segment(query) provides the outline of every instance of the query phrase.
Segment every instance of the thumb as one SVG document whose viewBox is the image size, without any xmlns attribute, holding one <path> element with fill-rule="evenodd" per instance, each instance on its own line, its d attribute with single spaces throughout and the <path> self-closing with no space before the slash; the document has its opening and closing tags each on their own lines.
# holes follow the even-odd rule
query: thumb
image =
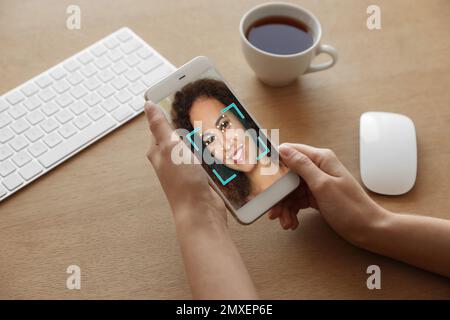
<svg viewBox="0 0 450 320">
<path fill-rule="evenodd" d="M 304 154 L 286 144 L 282 144 L 279 148 L 279 153 L 283 161 L 283 163 L 305 180 L 308 186 L 312 188 L 318 183 L 320 179 L 324 178 L 327 175 L 323 171 L 314 164 L 311 159 Z"/>
</svg>

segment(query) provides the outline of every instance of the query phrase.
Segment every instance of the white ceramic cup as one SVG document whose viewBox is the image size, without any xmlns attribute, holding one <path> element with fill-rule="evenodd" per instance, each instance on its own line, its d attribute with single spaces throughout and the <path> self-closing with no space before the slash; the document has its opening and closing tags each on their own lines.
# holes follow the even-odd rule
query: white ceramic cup
<svg viewBox="0 0 450 320">
<path fill-rule="evenodd" d="M 332 46 L 328 45 L 320 44 L 322 32 L 321 25 L 315 16 L 304 8 L 290 3 L 274 2 L 254 7 L 243 16 L 240 22 L 240 35 L 242 48 L 245 57 L 248 63 L 262 82 L 272 86 L 284 86 L 292 82 L 303 74 L 324 70 L 332 67 L 337 62 L 337 52 Z M 246 37 L 246 33 L 249 27 L 256 21 L 269 16 L 283 16 L 295 19 L 300 21 L 307 26 L 313 38 L 313 45 L 307 49 L 298 53 L 285 55 L 275 54 L 261 50 L 250 43 Z M 317 64 L 312 64 L 312 60 L 321 53 L 328 54 L 331 58 L 329 61 Z"/>
</svg>

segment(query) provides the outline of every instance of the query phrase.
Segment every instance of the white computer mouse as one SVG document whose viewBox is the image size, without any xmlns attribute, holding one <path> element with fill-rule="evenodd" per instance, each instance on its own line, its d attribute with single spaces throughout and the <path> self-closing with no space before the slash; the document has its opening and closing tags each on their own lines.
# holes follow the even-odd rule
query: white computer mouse
<svg viewBox="0 0 450 320">
<path fill-rule="evenodd" d="M 385 112 L 366 112 L 361 115 L 360 122 L 360 170 L 362 181 L 367 188 L 374 192 L 387 195 L 399 195 L 408 192 L 414 185 L 416 179 L 417 169 L 417 147 L 415 127 L 413 122 L 409 117 L 400 114 Z"/>
</svg>

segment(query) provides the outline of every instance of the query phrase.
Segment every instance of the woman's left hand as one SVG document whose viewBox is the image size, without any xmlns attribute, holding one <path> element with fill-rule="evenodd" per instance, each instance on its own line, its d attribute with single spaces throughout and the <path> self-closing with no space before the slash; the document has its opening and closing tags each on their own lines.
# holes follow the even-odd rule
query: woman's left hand
<svg viewBox="0 0 450 320">
<path fill-rule="evenodd" d="M 226 225 L 226 208 L 222 200 L 213 189 L 209 186 L 207 175 L 200 164 L 175 164 L 172 158 L 172 150 L 175 148 L 185 148 L 184 152 L 191 152 L 187 147 L 179 138 L 167 120 L 161 109 L 155 104 L 150 102 L 146 102 L 145 107 L 145 112 L 151 133 L 150 140 L 150 146 L 147 156 L 153 167 L 159 179 L 171 207 L 176 222 L 198 225 L 211 222 L 216 222 Z"/>
</svg>

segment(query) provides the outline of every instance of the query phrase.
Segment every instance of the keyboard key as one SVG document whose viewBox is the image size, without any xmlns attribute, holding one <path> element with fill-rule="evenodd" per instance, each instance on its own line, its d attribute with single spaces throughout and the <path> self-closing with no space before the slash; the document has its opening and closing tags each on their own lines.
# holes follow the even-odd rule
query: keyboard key
<svg viewBox="0 0 450 320">
<path fill-rule="evenodd" d="M 77 133 L 77 129 L 70 123 L 69 123 L 67 124 L 66 124 L 59 129 L 58 132 L 63 138 L 67 139 L 72 136 L 76 133 Z"/>
<path fill-rule="evenodd" d="M 33 96 L 25 100 L 25 102 L 23 103 L 28 110 L 31 111 L 32 111 L 39 107 L 42 103 L 40 99 L 36 96 Z"/>
<path fill-rule="evenodd" d="M 43 89 L 47 87 L 52 83 L 52 79 L 47 75 L 42 75 L 44 76 L 39 77 L 35 82 L 39 87 Z"/>
<path fill-rule="evenodd" d="M 119 75 L 128 70 L 128 67 L 122 62 L 118 62 L 112 66 L 113 71 L 118 75 Z"/>
<path fill-rule="evenodd" d="M 155 55 L 151 58 L 143 62 L 138 66 L 138 70 L 144 74 L 146 74 L 148 73 L 157 67 L 163 64 L 163 61 Z"/>
<path fill-rule="evenodd" d="M 11 124 L 10 127 L 18 134 L 20 134 L 27 130 L 30 126 L 28 122 L 24 119 L 19 119 Z"/>
<path fill-rule="evenodd" d="M 68 122 L 74 118 L 73 114 L 67 110 L 62 110 L 56 114 L 55 118 L 62 124 L 64 124 Z"/>
<path fill-rule="evenodd" d="M 19 174 L 21 175 L 23 179 L 28 180 L 32 179 L 34 177 L 43 171 L 43 169 L 41 165 L 36 161 L 32 161 L 19 170 Z"/>
<path fill-rule="evenodd" d="M 83 100 L 87 105 L 91 107 L 99 103 L 102 99 L 97 93 L 94 92 L 86 96 Z"/>
<path fill-rule="evenodd" d="M 6 195 L 7 193 L 6 189 L 2 186 L 0 184 L 0 198 Z"/>
<path fill-rule="evenodd" d="M 42 142 L 38 141 L 28 148 L 28 150 L 33 157 L 37 158 L 48 150 Z"/>
<path fill-rule="evenodd" d="M 7 176 L 16 170 L 15 166 L 8 160 L 0 163 L 0 174 L 2 177 L 6 177 Z"/>
<path fill-rule="evenodd" d="M 41 99 L 43 102 L 47 102 L 54 98 L 56 94 L 51 88 L 47 88 L 43 90 L 38 94 Z"/>
<path fill-rule="evenodd" d="M 101 84 L 101 83 L 96 77 L 92 77 L 83 82 L 84 86 L 89 90 L 92 91 L 98 88 Z"/>
<path fill-rule="evenodd" d="M 39 158 L 39 162 L 46 168 L 48 168 L 65 158 L 94 139 L 106 132 L 110 129 L 116 126 L 115 122 L 112 118 L 108 117 L 103 117 L 97 122 L 89 126 L 84 130 L 75 135 L 67 140 L 63 143 L 43 155 Z"/>
<path fill-rule="evenodd" d="M 73 73 L 67 77 L 68 82 L 74 86 L 82 82 L 84 79 L 81 75 L 80 73 L 76 72 L 77 73 Z"/>
<path fill-rule="evenodd" d="M 29 145 L 29 144 L 23 136 L 16 136 L 16 137 L 12 139 L 9 143 L 12 148 L 17 152 L 23 149 Z"/>
<path fill-rule="evenodd" d="M 142 44 L 138 41 L 134 39 L 130 41 L 129 41 L 121 46 L 121 50 L 126 54 L 130 54 L 132 53 L 142 46 Z"/>
<path fill-rule="evenodd" d="M 28 140 L 33 143 L 34 142 L 35 142 L 44 136 L 44 133 L 40 128 L 36 126 L 37 127 L 33 127 L 26 131 L 25 135 Z"/>
<path fill-rule="evenodd" d="M 3 178 L 3 183 L 6 188 L 11 191 L 12 191 L 24 183 L 23 179 L 20 176 L 15 173 L 12 173 L 4 179 Z"/>
<path fill-rule="evenodd" d="M 85 65 L 86 65 L 92 61 L 93 61 L 94 57 L 93 55 L 88 52 L 85 52 L 81 54 L 77 57 L 78 61 Z"/>
<path fill-rule="evenodd" d="M 15 166 L 21 167 L 23 166 L 32 160 L 31 158 L 26 151 L 21 151 L 12 157 L 12 161 L 17 165 Z"/>
<path fill-rule="evenodd" d="M 57 129 L 59 126 L 57 122 L 51 118 L 48 118 L 48 119 L 41 123 L 41 128 L 47 133 L 49 133 Z"/>
<path fill-rule="evenodd" d="M 137 65 L 137 64 L 141 62 L 141 60 L 135 55 L 131 55 L 127 57 L 126 57 L 124 61 L 129 67 L 133 67 Z"/>
<path fill-rule="evenodd" d="M 140 82 L 137 82 L 133 84 L 129 87 L 130 92 L 132 92 L 135 96 L 140 95 L 145 91 L 147 87 L 145 86 Z"/>
<path fill-rule="evenodd" d="M 125 120 L 130 117 L 133 113 L 132 109 L 131 109 L 127 106 L 123 106 L 118 109 L 112 112 L 112 115 L 117 121 L 121 122 Z"/>
<path fill-rule="evenodd" d="M 142 48 L 137 51 L 137 54 L 140 58 L 145 59 L 149 58 L 153 53 L 150 49 L 146 48 Z"/>
<path fill-rule="evenodd" d="M 62 138 L 55 132 L 52 133 L 48 135 L 43 138 L 44 143 L 50 148 L 52 148 L 62 142 Z"/>
<path fill-rule="evenodd" d="M 20 118 L 26 114 L 26 109 L 20 105 L 16 105 L 16 106 L 11 107 L 8 112 L 11 117 L 15 119 L 19 119 Z"/>
<path fill-rule="evenodd" d="M 76 115 L 79 115 L 86 111 L 88 108 L 84 103 L 80 101 L 76 101 L 70 106 L 70 110 Z"/>
<path fill-rule="evenodd" d="M 124 74 L 127 79 L 132 82 L 134 82 L 141 77 L 141 74 L 137 71 L 135 69 L 131 69 Z"/>
<path fill-rule="evenodd" d="M 87 113 L 90 118 L 95 121 L 99 119 L 105 115 L 104 111 L 98 107 L 94 107 L 90 109 L 89 110 Z"/>
<path fill-rule="evenodd" d="M 69 94 L 63 94 L 59 96 L 55 100 L 60 107 L 64 108 L 71 104 L 73 101 L 73 100 Z"/>
<path fill-rule="evenodd" d="M 14 105 L 20 102 L 24 99 L 24 95 L 22 94 L 18 91 L 13 91 L 15 92 L 10 93 L 5 97 L 8 102 L 13 105 Z"/>
<path fill-rule="evenodd" d="M 0 128 L 2 128 L 6 126 L 7 125 L 12 122 L 12 120 L 11 116 L 6 113 L 2 113 L 1 115 L 0 113 Z"/>
<path fill-rule="evenodd" d="M 6 128 L 2 128 L 4 129 L 0 129 L 0 141 L 1 143 L 5 143 L 9 141 L 14 138 L 15 135 L 14 134 L 11 130 L 12 129 Z"/>
<path fill-rule="evenodd" d="M 106 40 L 105 40 L 104 44 L 107 48 L 112 49 L 113 49 L 118 46 L 119 46 L 120 43 L 113 37 L 111 37 Z"/>
<path fill-rule="evenodd" d="M 64 80 L 61 80 L 57 82 L 53 85 L 53 89 L 58 93 L 61 94 L 65 92 L 70 89 L 70 86 L 68 81 Z"/>
<path fill-rule="evenodd" d="M 67 75 L 67 73 L 62 67 L 58 67 L 54 69 L 50 72 L 51 77 L 56 80 L 60 80 L 61 79 Z"/>
<path fill-rule="evenodd" d="M 127 102 L 132 98 L 131 94 L 126 90 L 120 90 L 115 96 L 116 99 L 122 104 L 123 104 Z"/>
<path fill-rule="evenodd" d="M 55 102 L 51 102 L 44 104 L 42 108 L 41 109 L 44 113 L 45 115 L 50 116 L 56 113 L 59 109 Z"/>
<path fill-rule="evenodd" d="M 128 81 L 121 77 L 118 77 L 111 81 L 112 86 L 118 90 L 120 90 L 124 88 L 128 85 Z"/>
<path fill-rule="evenodd" d="M 107 82 L 114 78 L 114 74 L 110 69 L 106 69 L 102 71 L 98 74 L 99 79 L 104 82 Z"/>
<path fill-rule="evenodd" d="M 33 83 L 31 82 L 21 88 L 22 93 L 26 95 L 28 97 L 34 94 L 39 91 L 39 87 Z"/>
<path fill-rule="evenodd" d="M 73 88 L 69 91 L 72 96 L 76 99 L 80 99 L 88 93 L 88 91 L 81 85 L 79 85 Z"/>
<path fill-rule="evenodd" d="M 113 62 L 117 62 L 119 60 L 123 58 L 123 56 L 122 52 L 118 49 L 113 49 L 107 53 L 108 58 Z"/>
<path fill-rule="evenodd" d="M 81 72 L 84 76 L 89 77 L 90 77 L 97 73 L 99 71 L 91 64 L 90 64 L 81 69 Z"/>
<path fill-rule="evenodd" d="M 9 108 L 9 104 L 4 100 L 1 97 L 0 100 L 0 113 L 7 110 Z"/>
<path fill-rule="evenodd" d="M 112 95 L 115 91 L 112 87 L 108 85 L 103 85 L 98 91 L 98 92 L 102 97 L 106 99 L 107 98 Z"/>
<path fill-rule="evenodd" d="M 107 49 L 103 44 L 99 44 L 95 46 L 91 49 L 91 51 L 96 57 L 100 57 L 101 56 L 107 52 Z"/>
<path fill-rule="evenodd" d="M 97 68 L 101 69 L 105 69 L 107 67 L 111 64 L 109 60 L 105 57 L 103 57 L 95 61 L 95 66 L 96 64 Z"/>
<path fill-rule="evenodd" d="M 144 108 L 145 101 L 144 98 L 140 97 L 136 97 L 136 98 L 132 100 L 129 104 L 135 111 L 142 111 Z"/>
<path fill-rule="evenodd" d="M 64 68 L 70 72 L 72 72 L 80 68 L 81 64 L 77 61 L 75 59 L 71 59 L 63 64 Z"/>
<path fill-rule="evenodd" d="M 101 105 L 107 112 L 112 112 L 110 111 L 114 110 L 119 107 L 119 103 L 114 99 L 111 97 L 102 102 Z"/>
<path fill-rule="evenodd" d="M 73 123 L 77 128 L 81 130 L 85 128 L 91 124 L 91 122 L 88 117 L 84 116 L 86 115 L 82 115 L 78 117 L 73 121 Z"/>
<path fill-rule="evenodd" d="M 41 111 L 37 110 L 35 110 L 27 115 L 26 118 L 31 125 L 35 125 L 39 123 L 44 120 L 45 116 L 43 115 Z"/>
<path fill-rule="evenodd" d="M 0 145 L 0 161 L 3 161 L 12 155 L 13 153 L 12 149 L 9 146 L 5 145 Z"/>
<path fill-rule="evenodd" d="M 117 36 L 117 37 L 121 42 L 125 42 L 131 39 L 132 38 L 132 34 L 127 30 L 126 29 L 121 31 L 120 31 Z"/>
</svg>

